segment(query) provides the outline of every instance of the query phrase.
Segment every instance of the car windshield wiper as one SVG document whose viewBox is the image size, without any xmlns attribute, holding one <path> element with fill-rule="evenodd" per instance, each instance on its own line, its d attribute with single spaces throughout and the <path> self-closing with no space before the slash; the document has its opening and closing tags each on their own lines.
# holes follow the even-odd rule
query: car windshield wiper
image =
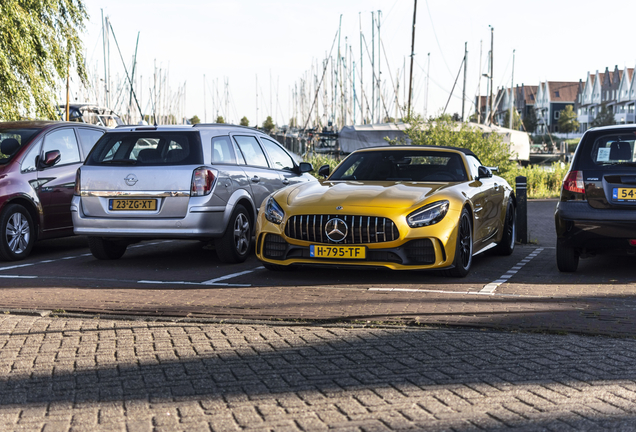
<svg viewBox="0 0 636 432">
<path fill-rule="evenodd" d="M 100 164 L 105 164 L 124 165 L 136 165 L 137 161 L 135 160 L 129 159 L 125 160 L 119 159 L 121 160 L 113 160 L 101 161 Z"/>
</svg>

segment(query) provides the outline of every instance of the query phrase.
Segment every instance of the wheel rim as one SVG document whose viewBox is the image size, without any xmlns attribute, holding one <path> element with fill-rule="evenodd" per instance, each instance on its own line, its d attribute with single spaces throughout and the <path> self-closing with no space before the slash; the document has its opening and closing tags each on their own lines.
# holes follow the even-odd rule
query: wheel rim
<svg viewBox="0 0 636 432">
<path fill-rule="evenodd" d="M 467 216 L 464 215 L 461 220 L 459 231 L 459 247 L 460 261 L 464 269 L 468 268 L 472 257 L 472 240 L 470 222 Z"/>
<path fill-rule="evenodd" d="M 507 217 L 506 232 L 506 233 L 509 237 L 510 245 L 510 247 L 513 247 L 515 243 L 516 233 L 515 215 L 515 211 L 512 207 Z"/>
<path fill-rule="evenodd" d="M 11 251 L 15 254 L 21 254 L 26 250 L 30 241 L 30 227 L 28 222 L 22 213 L 16 212 L 10 216 L 6 226 L 5 234 L 7 243 Z"/>
<path fill-rule="evenodd" d="M 235 221 L 234 226 L 234 242 L 236 250 L 240 255 L 247 253 L 249 245 L 250 228 L 249 221 L 244 213 L 239 213 Z"/>
</svg>

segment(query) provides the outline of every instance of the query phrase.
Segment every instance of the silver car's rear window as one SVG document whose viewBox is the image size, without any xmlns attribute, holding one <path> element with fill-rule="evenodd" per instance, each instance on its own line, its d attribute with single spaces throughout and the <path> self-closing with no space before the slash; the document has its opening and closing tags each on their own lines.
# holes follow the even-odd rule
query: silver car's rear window
<svg viewBox="0 0 636 432">
<path fill-rule="evenodd" d="M 203 164 L 203 157 L 200 138 L 198 132 L 145 132 L 117 133 L 106 133 L 97 143 L 86 161 L 86 165 L 126 165 L 149 166 L 180 165 Z"/>
</svg>

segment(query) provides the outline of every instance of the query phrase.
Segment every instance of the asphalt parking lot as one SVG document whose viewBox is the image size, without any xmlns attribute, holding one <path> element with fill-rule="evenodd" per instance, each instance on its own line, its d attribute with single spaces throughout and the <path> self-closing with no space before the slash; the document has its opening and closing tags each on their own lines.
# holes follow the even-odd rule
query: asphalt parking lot
<svg viewBox="0 0 636 432">
<path fill-rule="evenodd" d="M 100 262 L 92 257 L 81 237 L 39 243 L 28 260 L 0 265 L 0 282 L 4 288 L 0 308 L 12 310 L 31 309 L 85 313 L 201 318 L 222 320 L 249 319 L 337 322 L 388 322 L 401 324 L 462 325 L 492 328 L 626 336 L 636 336 L 636 276 L 632 270 L 635 258 L 631 256 L 602 256 L 581 261 L 579 271 L 573 274 L 558 273 L 555 261 L 553 217 L 555 201 L 529 201 L 529 244 L 518 246 L 510 257 L 500 257 L 486 253 L 476 257 L 470 275 L 463 279 L 447 278 L 433 272 L 408 272 L 306 268 L 289 272 L 269 272 L 253 257 L 239 265 L 221 265 L 213 251 L 203 243 L 179 241 L 149 241 L 132 246 L 121 260 Z"/>
<path fill-rule="evenodd" d="M 599 257 L 581 261 L 580 271 L 570 276 L 557 272 L 554 256 L 553 201 L 531 201 L 529 214 L 530 244 L 518 246 L 511 257 L 478 256 L 468 278 L 452 280 L 435 273 L 309 269 L 280 273 L 266 272 L 254 258 L 235 266 L 220 265 L 213 250 L 198 242 L 148 241 L 132 247 L 120 261 L 95 261 L 81 237 L 39 243 L 28 260 L 0 265 L 0 400 L 0 430 L 249 431 L 550 430 L 632 430 L 636 428 L 636 325 L 636 278 L 631 270 L 634 257 Z"/>
</svg>

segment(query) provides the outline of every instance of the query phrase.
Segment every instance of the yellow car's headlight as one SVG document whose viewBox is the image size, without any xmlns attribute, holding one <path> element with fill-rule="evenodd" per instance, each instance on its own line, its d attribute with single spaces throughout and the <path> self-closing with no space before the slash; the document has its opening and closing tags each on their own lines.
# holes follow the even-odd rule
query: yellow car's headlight
<svg viewBox="0 0 636 432">
<path fill-rule="evenodd" d="M 448 200 L 444 200 L 429 204 L 409 214 L 406 219 L 409 226 L 413 228 L 428 226 L 438 223 L 444 218 L 448 211 L 450 204 Z"/>
<path fill-rule="evenodd" d="M 266 219 L 271 222 L 277 224 L 281 224 L 284 218 L 284 212 L 278 203 L 270 196 L 267 201 L 264 214 Z"/>
</svg>

